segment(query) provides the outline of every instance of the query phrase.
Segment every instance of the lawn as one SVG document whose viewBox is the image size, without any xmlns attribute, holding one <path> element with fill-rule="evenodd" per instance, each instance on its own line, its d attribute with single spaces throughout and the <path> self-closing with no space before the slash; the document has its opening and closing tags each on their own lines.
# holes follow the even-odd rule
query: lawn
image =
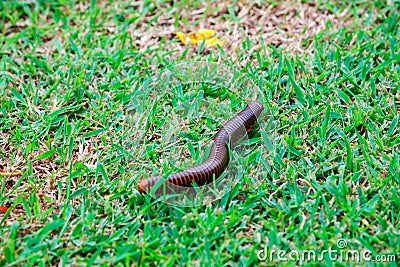
<svg viewBox="0 0 400 267">
<path fill-rule="evenodd" d="M 400 261 L 400 82 L 400 1 L 257 1 L 250 4 L 240 1 L 207 2 L 195 1 L 172 2 L 90 1 L 0 1 L 0 265 L 15 266 L 133 266 L 217 266 L 294 265 L 298 264 L 340 266 L 381 264 L 395 267 Z M 141 179 L 190 167 L 205 160 L 213 137 L 222 126 L 252 99 L 256 99 L 266 107 L 256 129 L 242 142 L 243 150 L 232 154 L 231 175 L 233 183 L 219 198 L 204 201 L 202 205 L 188 206 L 138 194 L 137 185 Z M 175 34 L 194 32 L 202 28 L 214 30 L 222 45 L 210 47 L 204 42 L 184 45 Z"/>
</svg>

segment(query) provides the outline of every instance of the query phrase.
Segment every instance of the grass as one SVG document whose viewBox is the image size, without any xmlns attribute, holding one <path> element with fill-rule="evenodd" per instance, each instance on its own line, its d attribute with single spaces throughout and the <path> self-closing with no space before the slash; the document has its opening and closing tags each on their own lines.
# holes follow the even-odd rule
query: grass
<svg viewBox="0 0 400 267">
<path fill-rule="evenodd" d="M 337 26 L 327 23 L 325 29 L 302 41 L 303 53 L 294 54 L 284 48 L 264 42 L 255 50 L 256 40 L 244 39 L 237 50 L 184 48 L 173 38 L 162 37 L 155 41 L 160 46 L 143 49 L 130 25 L 140 22 L 144 30 L 151 29 L 164 11 L 174 18 L 173 25 L 188 24 L 198 25 L 203 18 L 180 18 L 178 13 L 201 7 L 201 3 L 145 3 L 136 6 L 128 3 L 51 1 L 21 2 L 0 2 L 0 168 L 5 171 L 22 170 L 22 176 L 0 177 L 0 205 L 10 208 L 0 216 L 0 265 L 164 265 L 270 265 L 278 263 L 294 266 L 299 261 L 259 260 L 259 250 L 314 251 L 320 256 L 323 250 L 338 249 L 338 241 L 343 238 L 348 244 L 343 250 L 370 250 L 373 259 L 383 255 L 395 255 L 395 260 L 384 264 L 395 266 L 399 262 L 400 240 L 399 86 L 400 58 L 398 1 L 391 4 L 355 2 L 349 5 L 336 0 L 318 4 L 318 9 L 338 14 L 348 10 L 348 25 Z M 171 206 L 151 197 L 141 197 L 134 193 L 139 178 L 189 166 L 201 161 L 204 150 L 219 127 L 244 106 L 252 96 L 254 87 L 241 87 L 236 90 L 208 87 L 173 93 L 158 83 L 149 83 L 156 73 L 176 63 L 206 61 L 243 70 L 232 78 L 250 77 L 258 89 L 257 99 L 266 107 L 259 133 L 251 136 L 251 154 L 243 162 L 244 173 L 229 193 L 220 200 L 198 207 Z M 334 260 L 326 255 L 318 262 L 307 262 L 311 265 L 356 265 L 356 261 Z M 239 20 L 232 2 L 222 17 L 236 26 Z M 222 70 L 215 79 L 227 73 Z"/>
</svg>

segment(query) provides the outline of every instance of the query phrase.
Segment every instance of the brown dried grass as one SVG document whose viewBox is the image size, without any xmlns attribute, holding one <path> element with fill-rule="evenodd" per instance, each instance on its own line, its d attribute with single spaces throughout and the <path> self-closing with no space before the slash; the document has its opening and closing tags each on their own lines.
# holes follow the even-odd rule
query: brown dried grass
<svg viewBox="0 0 400 267">
<path fill-rule="evenodd" d="M 129 27 L 130 34 L 135 38 L 135 43 L 140 51 L 159 49 L 163 46 L 165 50 L 174 50 L 181 51 L 186 48 L 180 43 L 167 43 L 162 45 L 159 41 L 164 37 L 169 41 L 177 40 L 175 33 L 179 31 L 188 32 L 201 28 L 210 28 L 218 31 L 218 36 L 224 43 L 223 48 L 231 55 L 240 51 L 242 42 L 248 38 L 253 44 L 252 49 L 256 50 L 261 48 L 262 43 L 267 46 L 278 47 L 291 54 L 303 53 L 308 45 L 306 41 L 322 30 L 324 31 L 329 21 L 333 31 L 348 24 L 347 20 L 351 15 L 345 11 L 339 14 L 334 14 L 325 9 L 318 8 L 316 4 L 287 1 L 279 3 L 275 6 L 268 4 L 259 4 L 238 2 L 234 5 L 228 1 L 217 3 L 206 3 L 193 10 L 178 10 L 163 14 L 156 14 L 140 19 Z M 178 26 L 175 26 L 175 12 L 179 12 L 181 19 Z M 236 18 L 233 19 L 229 11 L 228 6 L 234 11 Z M 189 26 L 182 22 L 183 17 L 189 22 Z"/>
</svg>

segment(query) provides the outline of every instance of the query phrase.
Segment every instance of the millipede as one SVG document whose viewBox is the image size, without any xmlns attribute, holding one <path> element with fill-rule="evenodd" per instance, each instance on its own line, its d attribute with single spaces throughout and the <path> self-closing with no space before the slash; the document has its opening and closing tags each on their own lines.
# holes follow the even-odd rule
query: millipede
<svg viewBox="0 0 400 267">
<path fill-rule="evenodd" d="M 231 119 L 220 129 L 216 135 L 207 160 L 197 166 L 169 175 L 165 180 L 166 184 L 170 183 L 171 185 L 183 187 L 193 187 L 194 184 L 201 186 L 211 182 L 219 177 L 225 170 L 229 163 L 229 148 L 233 149 L 237 142 L 248 132 L 255 126 L 258 118 L 264 109 L 263 105 L 257 101 L 251 101 L 244 109 Z M 150 192 L 151 188 L 163 178 L 163 176 L 155 176 L 142 180 L 138 185 L 138 191 L 143 194 Z"/>
</svg>

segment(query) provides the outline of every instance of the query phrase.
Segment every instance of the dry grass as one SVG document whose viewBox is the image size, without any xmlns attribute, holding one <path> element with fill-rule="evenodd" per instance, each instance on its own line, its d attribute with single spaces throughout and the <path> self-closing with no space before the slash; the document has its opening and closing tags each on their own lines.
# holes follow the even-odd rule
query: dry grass
<svg viewBox="0 0 400 267">
<path fill-rule="evenodd" d="M 235 55 L 241 51 L 242 43 L 249 39 L 252 44 L 252 50 L 258 50 L 263 46 L 272 46 L 283 50 L 292 55 L 301 54 L 312 47 L 313 37 L 321 31 L 327 29 L 333 32 L 337 31 L 340 27 L 352 26 L 358 15 L 362 16 L 363 8 L 356 14 L 352 14 L 346 10 L 335 14 L 323 7 L 319 7 L 316 3 L 302 3 L 298 1 L 289 0 L 275 4 L 237 1 L 207 2 L 198 3 L 193 6 L 180 5 L 176 7 L 169 3 L 147 3 L 140 1 L 129 3 L 100 1 L 98 5 L 101 13 L 96 19 L 96 23 L 102 25 L 93 33 L 95 39 L 105 34 L 110 35 L 118 34 L 121 30 L 115 22 L 115 15 L 120 16 L 122 20 L 129 21 L 127 31 L 130 35 L 137 50 L 151 55 L 153 51 L 174 52 L 171 57 L 179 57 L 186 47 L 177 40 L 176 31 L 188 32 L 201 28 L 210 28 L 218 31 L 218 36 L 223 42 L 223 48 L 229 55 Z M 55 23 L 49 15 L 40 15 L 35 23 L 35 26 L 44 26 L 51 25 L 56 26 L 49 35 L 42 36 L 42 45 L 35 47 L 20 47 L 27 52 L 33 52 L 48 56 L 55 52 L 56 48 L 53 41 L 56 40 L 61 43 L 68 41 L 68 37 L 62 27 L 66 26 L 63 22 Z M 90 3 L 80 3 L 73 6 L 73 10 L 63 6 L 64 15 L 79 13 L 79 17 L 68 20 L 68 26 L 76 29 L 80 37 L 84 38 L 90 31 L 85 18 L 90 10 Z M 32 25 L 32 21 L 26 18 L 19 20 L 13 24 L 9 21 L 5 24 L 6 29 L 5 36 L 10 37 Z M 21 60 L 17 51 L 10 52 L 16 61 Z M 145 17 L 140 15 L 147 10 Z M 190 51 L 197 51 L 196 47 Z M 86 22 L 81 23 L 81 19 Z"/>
<path fill-rule="evenodd" d="M 237 52 L 241 49 L 241 44 L 248 38 L 253 44 L 252 48 L 257 51 L 263 44 L 281 48 L 292 54 L 303 53 L 316 34 L 328 26 L 333 32 L 342 26 L 346 26 L 351 15 L 345 11 L 339 14 L 334 14 L 325 9 L 318 8 L 315 4 L 286 1 L 276 5 L 264 4 L 260 5 L 243 2 L 232 3 L 225 1 L 221 3 L 203 4 L 194 10 L 176 10 L 163 14 L 154 14 L 139 20 L 130 26 L 129 30 L 136 39 L 135 43 L 141 51 L 151 50 L 159 48 L 159 40 L 164 37 L 168 40 L 175 40 L 177 31 L 189 32 L 201 28 L 210 28 L 218 31 L 220 37 L 224 43 L 223 48 L 230 54 Z M 170 44 L 165 49 L 184 49 L 181 44 Z M 182 15 L 176 27 L 174 15 L 176 12 Z M 188 25 L 182 22 L 182 18 L 188 21 Z"/>
</svg>

